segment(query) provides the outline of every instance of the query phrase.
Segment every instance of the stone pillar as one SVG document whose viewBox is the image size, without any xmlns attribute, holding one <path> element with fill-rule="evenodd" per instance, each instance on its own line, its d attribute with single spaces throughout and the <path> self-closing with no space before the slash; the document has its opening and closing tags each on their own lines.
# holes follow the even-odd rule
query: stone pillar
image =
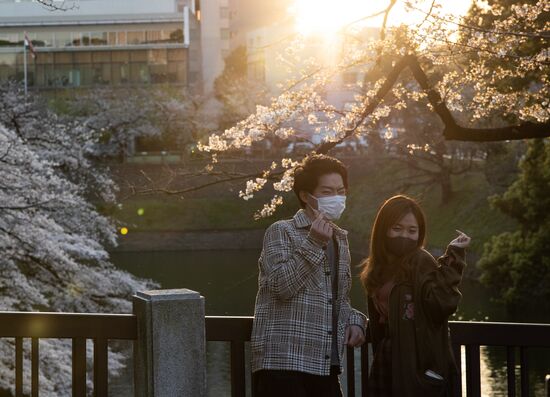
<svg viewBox="0 0 550 397">
<path fill-rule="evenodd" d="M 205 321 L 204 298 L 197 292 L 185 289 L 157 290 L 138 292 L 133 298 L 133 311 L 137 318 L 137 339 L 134 345 L 134 380 L 136 397 L 202 397 L 206 395 Z"/>
</svg>

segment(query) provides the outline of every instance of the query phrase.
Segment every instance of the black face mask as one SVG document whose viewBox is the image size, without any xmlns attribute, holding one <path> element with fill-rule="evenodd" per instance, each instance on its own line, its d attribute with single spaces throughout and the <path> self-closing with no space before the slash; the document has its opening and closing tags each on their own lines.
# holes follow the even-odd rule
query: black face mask
<svg viewBox="0 0 550 397">
<path fill-rule="evenodd" d="M 397 237 L 386 237 L 386 247 L 389 252 L 398 257 L 403 256 L 413 251 L 417 246 L 418 240 L 413 240 L 409 238 L 399 236 Z"/>
</svg>

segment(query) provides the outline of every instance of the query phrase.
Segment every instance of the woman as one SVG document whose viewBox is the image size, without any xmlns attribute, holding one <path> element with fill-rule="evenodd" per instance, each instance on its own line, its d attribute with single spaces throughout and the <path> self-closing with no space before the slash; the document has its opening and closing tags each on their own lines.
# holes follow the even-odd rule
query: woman
<svg viewBox="0 0 550 397">
<path fill-rule="evenodd" d="M 456 367 L 449 340 L 448 319 L 456 310 L 461 297 L 458 287 L 461 280 L 464 266 L 464 249 L 470 244 L 470 238 L 461 232 L 448 246 L 445 255 L 437 260 L 423 248 L 426 232 L 425 216 L 417 203 L 407 196 L 400 195 L 388 199 L 379 210 L 372 230 L 369 256 L 364 263 L 364 268 L 361 273 L 361 280 L 368 296 L 369 323 L 375 356 L 369 379 L 369 391 L 371 396 L 451 396 L 456 378 Z"/>
</svg>

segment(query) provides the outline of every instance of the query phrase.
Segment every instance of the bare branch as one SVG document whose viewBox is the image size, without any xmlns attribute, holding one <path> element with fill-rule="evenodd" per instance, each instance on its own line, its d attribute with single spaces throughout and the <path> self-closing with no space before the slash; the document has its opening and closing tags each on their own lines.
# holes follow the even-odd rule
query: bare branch
<svg viewBox="0 0 550 397">
<path fill-rule="evenodd" d="M 78 8 L 77 1 L 78 0 L 72 0 L 70 1 L 71 5 L 67 5 L 67 1 L 65 0 L 62 1 L 61 4 L 54 4 L 57 2 L 54 0 L 36 0 L 36 2 L 44 6 L 47 10 L 52 11 L 66 11 Z"/>
<path fill-rule="evenodd" d="M 429 17 L 431 16 L 436 0 L 432 0 L 432 2 L 429 10 L 426 14 L 422 22 L 417 25 L 417 28 L 419 28 L 425 23 L 428 18 Z"/>
<path fill-rule="evenodd" d="M 356 122 L 354 126 L 347 131 L 342 139 L 334 142 L 324 142 L 315 152 L 325 154 L 332 148 L 353 134 L 356 130 L 364 121 L 377 107 L 386 95 L 395 84 L 403 69 L 407 67 L 408 60 L 406 57 L 399 60 L 389 73 L 386 79 L 373 98 L 369 100 L 365 105 L 365 107 L 359 118 Z"/>
<path fill-rule="evenodd" d="M 385 34 L 387 23 L 388 18 L 391 10 L 394 6 L 396 4 L 397 0 L 390 0 L 390 3 L 384 12 L 384 17 L 380 33 L 380 39 L 383 40 L 385 39 Z"/>
<path fill-rule="evenodd" d="M 131 186 L 132 190 L 132 194 L 124 197 L 120 200 L 125 200 L 134 195 L 145 195 L 159 193 L 170 195 L 181 195 L 199 190 L 216 185 L 236 181 L 262 177 L 271 180 L 275 179 L 284 173 L 284 169 L 283 171 L 271 172 L 266 176 L 264 171 L 255 173 L 245 174 L 211 173 L 205 174 L 203 175 L 220 176 L 224 175 L 225 177 L 214 181 L 182 189 L 171 190 L 167 188 L 158 188 L 154 187 L 140 190 L 135 189 L 135 186 Z"/>
</svg>

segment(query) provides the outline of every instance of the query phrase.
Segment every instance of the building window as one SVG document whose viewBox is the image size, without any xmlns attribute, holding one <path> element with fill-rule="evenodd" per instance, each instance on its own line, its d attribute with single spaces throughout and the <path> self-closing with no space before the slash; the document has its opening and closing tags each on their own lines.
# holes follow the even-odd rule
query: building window
<svg viewBox="0 0 550 397">
<path fill-rule="evenodd" d="M 71 35 L 71 41 L 73 46 L 79 46 L 83 45 L 80 43 L 82 42 L 81 33 L 79 32 L 72 32 Z"/>
<path fill-rule="evenodd" d="M 145 32 L 146 36 L 146 43 L 158 43 L 162 41 L 161 36 L 161 31 L 147 31 Z"/>
<path fill-rule="evenodd" d="M 90 35 L 90 44 L 95 46 L 100 45 L 106 45 L 107 43 L 107 33 L 105 32 L 91 32 Z"/>
<path fill-rule="evenodd" d="M 0 46 L 15 46 L 19 44 L 19 38 L 17 33 L 9 34 L 4 33 L 0 33 Z"/>
<path fill-rule="evenodd" d="M 61 48 L 65 47 L 73 45 L 72 44 L 71 33 L 69 32 L 56 32 L 55 35 L 55 47 Z"/>
<path fill-rule="evenodd" d="M 88 32 L 82 32 L 81 37 L 81 44 L 79 45 L 88 46 L 90 43 L 90 33 Z"/>
<path fill-rule="evenodd" d="M 108 32 L 108 35 L 107 44 L 111 46 L 115 46 L 117 44 L 117 40 L 116 39 L 117 33 L 115 32 Z"/>
<path fill-rule="evenodd" d="M 128 44 L 142 44 L 145 40 L 145 32 L 141 31 L 136 31 L 132 32 L 127 32 L 127 40 Z"/>
<path fill-rule="evenodd" d="M 224 28 L 220 30 L 220 34 L 222 39 L 230 39 L 230 33 L 231 33 L 229 29 Z"/>
<path fill-rule="evenodd" d="M 174 43 L 183 43 L 183 30 L 181 29 L 177 29 L 175 30 L 170 32 L 169 38 L 169 42 Z"/>
<path fill-rule="evenodd" d="M 117 44 L 120 45 L 126 45 L 127 43 L 127 39 L 126 32 L 117 32 Z"/>
<path fill-rule="evenodd" d="M 220 18 L 224 19 L 228 19 L 230 18 L 230 14 L 229 9 L 228 7 L 220 7 Z"/>
<path fill-rule="evenodd" d="M 157 49 L 153 50 L 149 50 L 148 55 L 148 60 L 149 64 L 162 65 L 166 65 L 167 63 L 167 50 L 165 49 Z"/>
<path fill-rule="evenodd" d="M 32 42 L 34 46 L 39 47 L 51 47 L 53 44 L 53 34 L 49 32 L 40 32 L 38 33 L 28 34 L 29 38 Z"/>
</svg>

